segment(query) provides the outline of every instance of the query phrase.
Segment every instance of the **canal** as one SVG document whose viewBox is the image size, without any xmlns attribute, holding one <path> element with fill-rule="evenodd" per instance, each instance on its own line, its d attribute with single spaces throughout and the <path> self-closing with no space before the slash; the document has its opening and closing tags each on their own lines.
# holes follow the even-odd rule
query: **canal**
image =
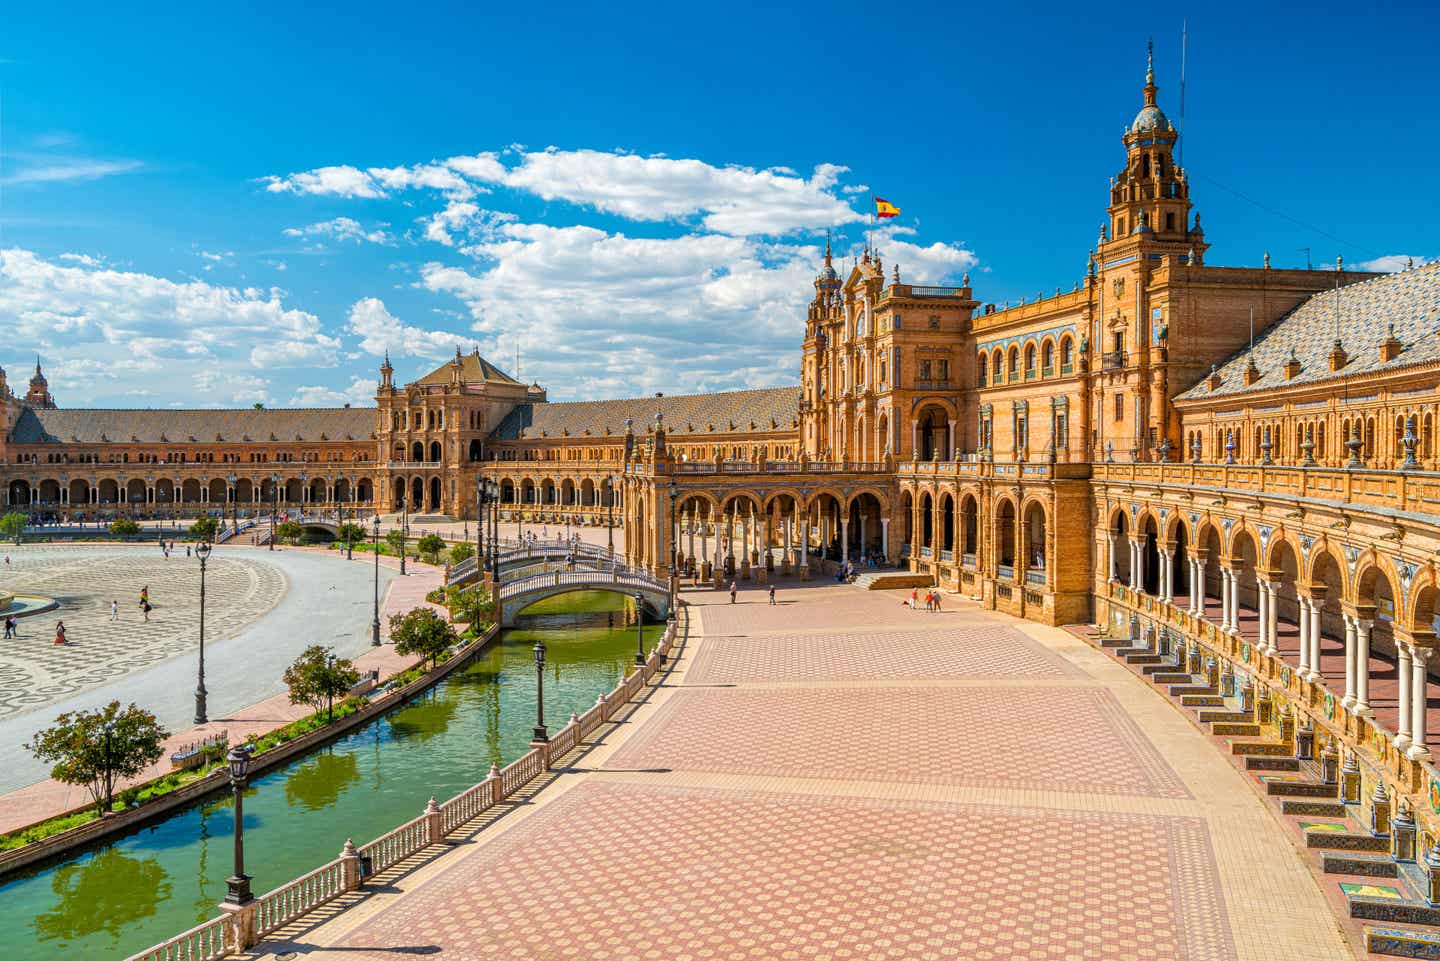
<svg viewBox="0 0 1440 961">
<path fill-rule="evenodd" d="M 261 894 L 334 858 L 348 836 L 359 845 L 420 814 L 431 795 L 442 801 L 484 778 L 492 763 L 502 766 L 527 751 L 536 715 L 533 645 L 540 638 L 547 644 L 545 702 L 547 722 L 554 731 L 617 684 L 636 655 L 636 627 L 624 627 L 623 597 L 613 593 L 585 592 L 553 598 L 531 607 L 498 641 L 421 697 L 376 719 L 322 749 L 260 777 L 245 794 L 245 857 L 254 892 Z M 0 938 L 9 961 L 36 961 L 61 957 L 122 959 L 217 915 L 231 869 L 233 811 L 228 794 L 198 804 L 61 863 L 0 882 Z M 645 626 L 645 650 L 656 644 L 664 625 Z"/>
</svg>

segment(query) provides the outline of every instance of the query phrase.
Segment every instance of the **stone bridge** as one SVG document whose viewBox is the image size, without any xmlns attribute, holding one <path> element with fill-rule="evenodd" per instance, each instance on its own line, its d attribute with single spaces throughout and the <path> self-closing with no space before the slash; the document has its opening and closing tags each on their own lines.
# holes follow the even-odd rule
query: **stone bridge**
<svg viewBox="0 0 1440 961">
<path fill-rule="evenodd" d="M 502 584 L 499 593 L 502 627 L 512 626 L 517 615 L 531 604 L 549 597 L 576 591 L 589 590 L 609 591 L 627 596 L 641 595 L 645 613 L 658 620 L 669 617 L 671 606 L 670 588 L 666 580 L 633 568 L 618 566 L 607 570 L 582 569 L 540 573 Z"/>
</svg>

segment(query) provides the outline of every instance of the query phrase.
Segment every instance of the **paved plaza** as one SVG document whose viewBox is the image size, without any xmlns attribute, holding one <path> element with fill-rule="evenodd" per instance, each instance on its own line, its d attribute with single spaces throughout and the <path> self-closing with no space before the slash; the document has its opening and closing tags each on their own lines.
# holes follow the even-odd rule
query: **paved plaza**
<svg viewBox="0 0 1440 961">
<path fill-rule="evenodd" d="M 1324 961 L 1353 958 L 1338 918 L 1269 809 L 1209 740 L 1141 680 L 1067 633 L 990 614 L 952 597 L 940 615 L 905 610 L 898 595 L 840 586 L 784 584 L 773 607 L 754 589 L 732 607 L 723 591 L 690 591 L 692 632 L 668 676 L 629 718 L 536 797 L 466 844 L 386 883 L 350 909 L 296 933 L 293 943 L 262 943 L 255 958 L 295 948 L 308 958 L 380 959 L 410 952 L 448 958 L 564 959 L 907 958 L 1133 961 Z"/>
<path fill-rule="evenodd" d="M 0 589 L 45 594 L 61 602 L 58 610 L 20 620 L 20 637 L 0 642 L 0 793 L 42 781 L 48 771 L 20 746 L 60 712 L 97 707 L 113 699 L 137 703 L 154 712 L 173 732 L 185 732 L 193 723 L 198 641 L 199 562 L 181 549 L 167 560 L 155 546 L 89 544 L 8 546 L 9 568 L 0 563 Z M 375 584 L 370 566 L 326 551 L 257 549 L 222 544 L 213 551 L 206 572 L 206 677 L 211 718 L 223 720 L 284 690 L 283 669 L 308 643 L 328 644 L 344 657 L 368 651 Z M 139 590 L 148 585 L 153 608 L 147 624 L 138 608 Z M 383 600 L 395 572 L 382 566 L 379 585 Z M 54 646 L 55 622 L 65 621 L 68 643 Z M 110 601 L 119 601 L 119 619 L 111 622 Z"/>
</svg>

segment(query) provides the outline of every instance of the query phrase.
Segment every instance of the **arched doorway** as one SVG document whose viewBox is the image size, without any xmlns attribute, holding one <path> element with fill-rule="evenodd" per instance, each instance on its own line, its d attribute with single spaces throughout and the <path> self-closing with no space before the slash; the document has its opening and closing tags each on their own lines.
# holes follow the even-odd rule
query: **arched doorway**
<svg viewBox="0 0 1440 961">
<path fill-rule="evenodd" d="M 996 515 L 995 528 L 995 540 L 997 552 L 997 576 L 1002 580 L 1013 580 L 1016 554 L 1016 518 L 1015 507 L 1012 501 L 1006 499 L 1000 502 Z"/>
<path fill-rule="evenodd" d="M 978 502 L 972 494 L 964 494 L 961 499 L 960 511 L 961 515 L 960 529 L 961 539 L 960 549 L 961 553 L 961 562 L 966 566 L 975 568 L 979 551 Z"/>
<path fill-rule="evenodd" d="M 1037 501 L 1033 501 L 1026 507 L 1024 517 L 1025 579 L 1028 583 L 1045 585 L 1048 570 L 1047 521 L 1046 511 L 1043 505 Z"/>
<path fill-rule="evenodd" d="M 442 483 L 440 477 L 432 477 L 430 483 L 430 497 L 426 508 L 432 512 L 440 512 L 442 509 Z"/>
</svg>

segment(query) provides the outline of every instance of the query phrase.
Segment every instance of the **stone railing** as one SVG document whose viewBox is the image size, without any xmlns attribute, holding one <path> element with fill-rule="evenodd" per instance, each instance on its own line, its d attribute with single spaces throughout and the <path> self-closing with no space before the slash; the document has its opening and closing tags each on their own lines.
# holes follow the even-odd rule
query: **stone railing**
<svg viewBox="0 0 1440 961">
<path fill-rule="evenodd" d="M 569 722 L 546 742 L 539 743 L 501 770 L 493 766 L 485 779 L 440 805 L 432 798 L 421 815 L 357 849 L 348 839 L 339 857 L 305 875 L 149 949 L 131 956 L 127 961 L 209 961 L 245 951 L 262 938 L 344 894 L 362 889 L 368 878 L 422 852 L 494 806 L 507 800 L 542 774 L 613 716 L 615 710 L 632 700 L 661 669 L 676 639 L 678 622 L 671 622 L 644 664 L 628 675 L 609 695 L 600 695 L 595 706 L 579 716 L 572 714 Z M 438 848 L 428 856 L 434 857 L 446 849 Z"/>
</svg>

